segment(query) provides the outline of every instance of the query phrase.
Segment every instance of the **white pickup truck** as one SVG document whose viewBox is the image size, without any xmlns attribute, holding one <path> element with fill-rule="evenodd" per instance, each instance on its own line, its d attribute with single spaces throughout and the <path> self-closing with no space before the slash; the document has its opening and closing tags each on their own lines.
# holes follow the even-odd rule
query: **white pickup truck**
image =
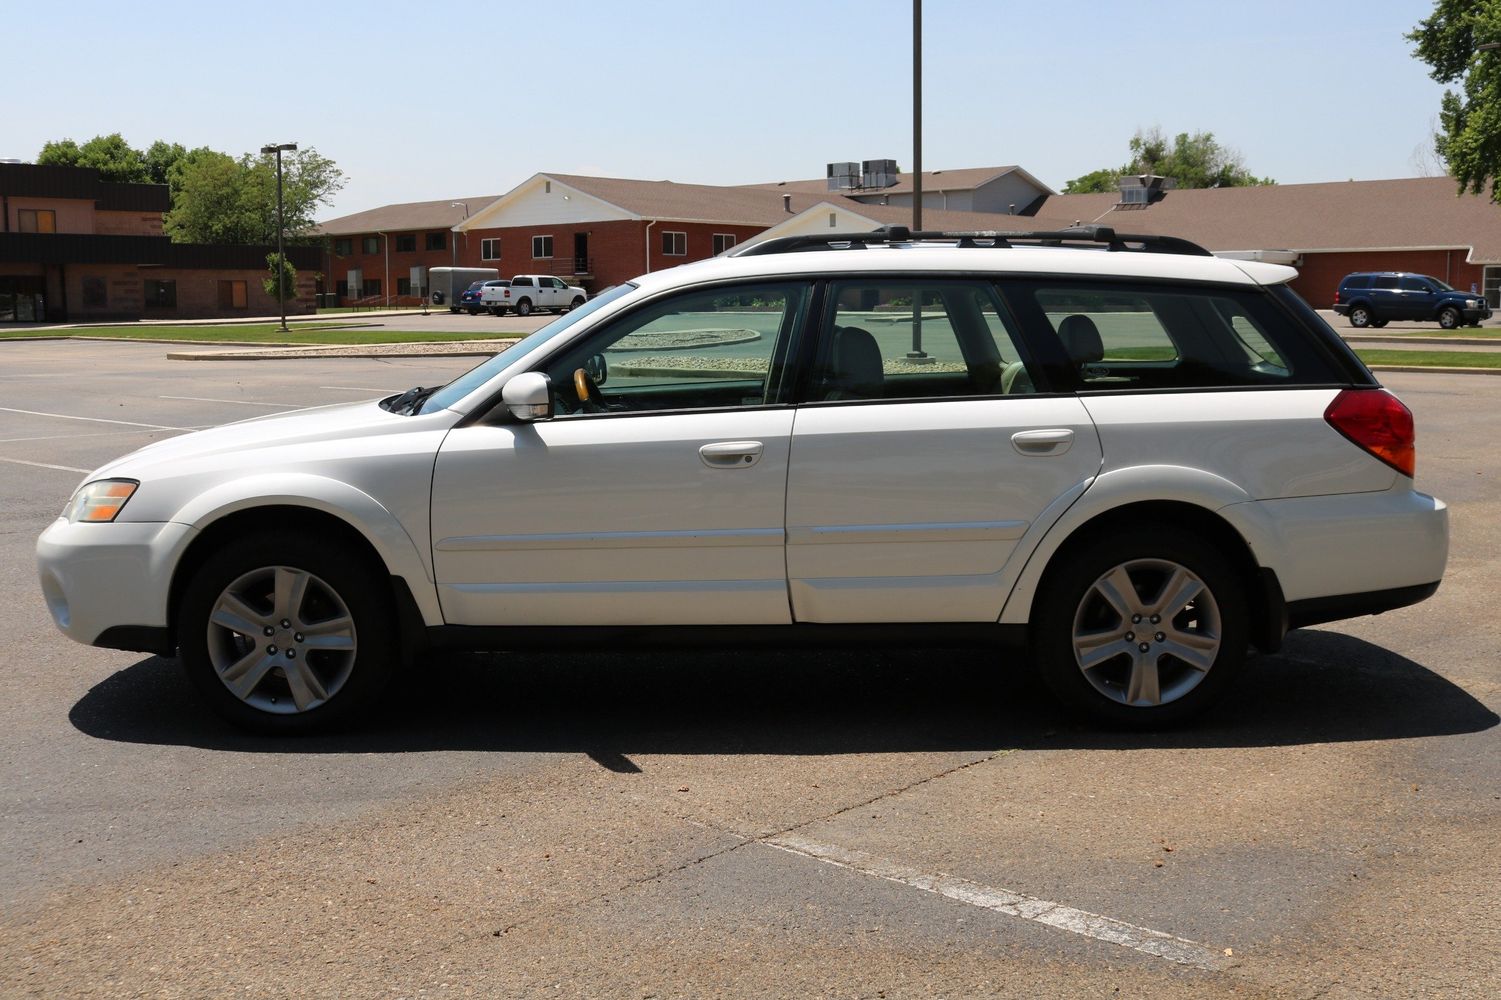
<svg viewBox="0 0 1501 1000">
<path fill-rule="evenodd" d="M 537 310 L 548 310 L 557 313 L 582 305 L 589 295 L 583 288 L 566 284 L 562 279 L 548 275 L 524 274 L 514 276 L 507 287 L 486 286 L 482 291 L 481 304 L 493 314 L 500 315 L 512 310 L 521 316 L 526 316 Z"/>
</svg>

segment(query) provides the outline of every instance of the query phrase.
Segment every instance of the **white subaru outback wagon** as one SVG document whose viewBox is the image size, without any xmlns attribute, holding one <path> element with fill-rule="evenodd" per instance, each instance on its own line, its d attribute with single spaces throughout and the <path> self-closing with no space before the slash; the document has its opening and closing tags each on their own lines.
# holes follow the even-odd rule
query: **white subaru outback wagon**
<svg viewBox="0 0 1501 1000">
<path fill-rule="evenodd" d="M 1252 647 L 1274 651 L 1289 628 L 1399 608 L 1432 595 L 1446 567 L 1447 507 L 1415 489 L 1412 415 L 1288 286 L 1292 268 L 1220 259 L 1185 241 L 1082 227 L 1048 234 L 926 234 L 899 229 L 768 241 L 613 287 L 446 385 L 364 402 L 259 418 L 158 442 L 90 475 L 37 543 L 41 585 L 57 626 L 83 644 L 176 655 L 206 702 L 234 722 L 274 732 L 301 732 L 348 720 L 372 706 L 396 668 L 420 669 L 424 649 L 678 641 L 1023 643 L 1051 689 L 1070 706 L 1113 724 L 1155 726 L 1198 712 L 1227 690 Z"/>
</svg>

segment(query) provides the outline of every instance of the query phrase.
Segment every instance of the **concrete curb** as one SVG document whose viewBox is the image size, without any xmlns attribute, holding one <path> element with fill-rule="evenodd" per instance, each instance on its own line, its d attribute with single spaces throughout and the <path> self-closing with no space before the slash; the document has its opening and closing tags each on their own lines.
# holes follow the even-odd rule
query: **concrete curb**
<svg viewBox="0 0 1501 1000">
<path fill-rule="evenodd" d="M 226 351 L 186 351 L 168 352 L 167 360 L 199 361 L 314 360 L 336 358 L 380 359 L 387 358 L 450 357 L 490 357 L 512 346 L 519 338 L 491 341 L 413 342 L 408 344 L 323 346 L 298 345 L 254 350 Z"/>
<path fill-rule="evenodd" d="M 1419 344 L 1465 346 L 1487 346 L 1501 348 L 1501 338 L 1405 336 L 1399 335 L 1377 335 L 1365 336 L 1342 336 L 1348 344 L 1370 343 L 1375 344 Z"/>
</svg>

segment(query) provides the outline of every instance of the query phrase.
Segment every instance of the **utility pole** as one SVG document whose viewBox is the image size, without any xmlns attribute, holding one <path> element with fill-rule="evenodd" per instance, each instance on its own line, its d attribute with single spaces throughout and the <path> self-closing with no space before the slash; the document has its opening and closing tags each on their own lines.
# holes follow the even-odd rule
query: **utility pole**
<svg viewBox="0 0 1501 1000">
<path fill-rule="evenodd" d="M 914 182 L 912 227 L 914 232 L 922 230 L 923 191 L 922 184 L 922 0 L 913 0 L 913 168 Z"/>
</svg>

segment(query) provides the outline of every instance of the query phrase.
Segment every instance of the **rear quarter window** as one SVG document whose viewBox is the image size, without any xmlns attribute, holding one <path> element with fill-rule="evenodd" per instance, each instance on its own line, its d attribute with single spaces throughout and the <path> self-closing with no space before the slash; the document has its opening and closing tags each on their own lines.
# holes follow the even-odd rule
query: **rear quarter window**
<svg viewBox="0 0 1501 1000">
<path fill-rule="evenodd" d="M 1036 280 L 1006 284 L 1002 291 L 1038 356 L 1051 358 L 1060 383 L 1080 391 L 1171 390 L 1342 384 L 1349 380 L 1311 331 L 1267 292 L 1238 287 Z"/>
</svg>

